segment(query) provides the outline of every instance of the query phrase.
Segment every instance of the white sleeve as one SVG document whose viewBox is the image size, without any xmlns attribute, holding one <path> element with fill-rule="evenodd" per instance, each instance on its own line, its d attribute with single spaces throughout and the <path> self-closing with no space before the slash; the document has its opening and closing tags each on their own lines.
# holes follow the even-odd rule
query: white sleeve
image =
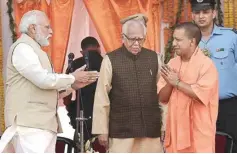
<svg viewBox="0 0 237 154">
<path fill-rule="evenodd" d="M 32 47 L 24 43 L 19 43 L 14 50 L 12 57 L 12 61 L 13 65 L 20 74 L 30 81 L 35 85 L 42 89 L 53 89 L 60 90 L 65 89 L 71 86 L 71 84 L 75 81 L 75 77 L 73 75 L 61 74 L 54 73 L 48 72 L 48 70 L 43 68 L 39 60 L 39 59 L 38 55 L 34 52 Z"/>
</svg>

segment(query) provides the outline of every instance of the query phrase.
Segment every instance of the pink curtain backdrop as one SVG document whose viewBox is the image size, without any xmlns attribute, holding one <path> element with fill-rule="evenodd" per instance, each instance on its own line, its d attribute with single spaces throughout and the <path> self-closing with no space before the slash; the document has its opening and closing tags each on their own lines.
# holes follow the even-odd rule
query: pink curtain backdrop
<svg viewBox="0 0 237 154">
<path fill-rule="evenodd" d="M 87 11 L 83 1 L 81 0 L 76 0 L 75 2 L 73 14 L 71 27 L 69 40 L 67 52 L 67 55 L 70 53 L 74 53 L 75 55 L 75 59 L 82 56 L 80 52 L 81 50 L 81 44 L 80 44 L 82 40 L 83 39 L 88 36 L 92 36 L 96 38 L 99 42 L 101 46 L 102 54 L 104 54 L 105 53 L 104 48 L 99 37 L 92 21 Z M 65 60 L 64 71 L 64 73 L 67 67 L 68 57 L 66 56 Z"/>
<path fill-rule="evenodd" d="M 99 42 L 101 47 L 102 55 L 106 54 L 105 53 L 105 51 L 94 25 L 88 13 L 83 1 L 81 0 L 75 0 L 74 8 L 73 13 L 71 27 L 68 45 L 68 47 L 65 59 L 63 72 L 65 72 L 66 69 L 68 65 L 68 54 L 70 53 L 74 53 L 75 57 L 74 59 L 78 58 L 82 56 L 80 52 L 81 50 L 81 42 L 84 38 L 88 36 L 92 36 L 96 38 Z M 64 101 L 60 100 L 60 106 L 63 106 L 63 102 Z"/>
</svg>

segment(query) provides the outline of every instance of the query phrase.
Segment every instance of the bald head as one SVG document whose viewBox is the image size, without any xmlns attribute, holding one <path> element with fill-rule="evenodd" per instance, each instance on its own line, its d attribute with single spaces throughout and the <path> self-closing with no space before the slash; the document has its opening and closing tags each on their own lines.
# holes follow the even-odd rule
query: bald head
<svg viewBox="0 0 237 154">
<path fill-rule="evenodd" d="M 200 30 L 198 26 L 195 24 L 191 22 L 186 22 L 182 23 L 176 26 L 175 30 L 179 30 L 183 29 L 185 31 L 185 35 L 190 39 L 191 39 L 195 38 L 196 42 L 196 45 L 198 45 L 201 39 L 202 35 Z"/>
</svg>

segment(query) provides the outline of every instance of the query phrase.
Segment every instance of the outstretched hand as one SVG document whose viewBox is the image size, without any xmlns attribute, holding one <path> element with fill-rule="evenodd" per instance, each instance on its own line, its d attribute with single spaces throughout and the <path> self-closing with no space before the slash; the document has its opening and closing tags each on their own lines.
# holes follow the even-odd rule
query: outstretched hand
<svg viewBox="0 0 237 154">
<path fill-rule="evenodd" d="M 99 75 L 100 74 L 96 71 L 84 71 L 84 70 L 86 67 L 86 65 L 85 65 L 81 67 L 71 74 L 75 77 L 75 81 L 72 85 L 72 87 L 75 91 L 76 90 L 80 88 L 82 88 L 94 82 L 98 79 Z"/>
</svg>

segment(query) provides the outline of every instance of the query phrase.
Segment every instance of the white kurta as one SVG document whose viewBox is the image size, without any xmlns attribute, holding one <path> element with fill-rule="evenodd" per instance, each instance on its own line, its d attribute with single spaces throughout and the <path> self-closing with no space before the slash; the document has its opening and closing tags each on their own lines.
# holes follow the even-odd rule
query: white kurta
<svg viewBox="0 0 237 154">
<path fill-rule="evenodd" d="M 42 68 L 42 66 L 39 60 L 38 55 L 34 52 L 32 47 L 24 43 L 21 43 L 16 46 L 12 56 L 12 61 L 13 65 L 19 73 L 37 86 L 42 88 L 49 89 L 54 89 L 63 90 L 69 88 L 75 80 L 74 76 L 65 74 L 50 73 L 46 69 Z M 24 127 L 18 126 L 14 124 L 6 129 L 0 141 L 0 152 L 4 151 L 9 152 L 5 150 L 11 150 L 11 148 L 4 148 L 12 144 L 16 153 L 21 153 L 25 152 L 29 153 L 34 152 L 38 152 L 42 153 L 49 152 L 53 153 L 55 151 L 55 147 L 57 135 L 56 133 L 46 130 L 40 130 L 42 129 Z M 23 88 L 18 90 L 24 90 Z"/>
<path fill-rule="evenodd" d="M 92 133 L 93 134 L 108 134 L 109 132 L 108 127 L 109 129 L 109 122 L 110 104 L 109 93 L 112 88 L 111 82 L 112 80 L 112 66 L 109 57 L 106 55 L 103 60 L 102 63 L 100 71 L 100 76 L 97 83 L 97 86 L 95 94 L 93 114 Z M 121 152 L 125 153 L 134 152 L 145 152 L 143 153 L 152 152 L 163 152 L 162 147 L 160 142 L 160 138 L 130 138 L 124 139 L 110 138 L 109 141 L 109 152 Z M 160 57 L 158 54 L 158 62 L 159 66 L 158 67 L 157 82 L 158 82 L 161 63 Z"/>
</svg>

